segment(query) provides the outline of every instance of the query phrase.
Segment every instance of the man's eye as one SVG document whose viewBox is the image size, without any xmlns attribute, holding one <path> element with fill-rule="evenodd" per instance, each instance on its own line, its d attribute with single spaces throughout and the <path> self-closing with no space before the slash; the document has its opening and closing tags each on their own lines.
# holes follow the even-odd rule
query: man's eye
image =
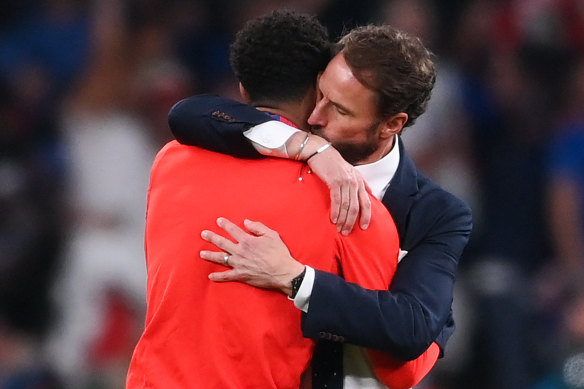
<svg viewBox="0 0 584 389">
<path fill-rule="evenodd" d="M 348 115 L 348 112 L 341 108 L 337 106 L 335 106 L 336 111 L 341 115 L 344 116 Z"/>
</svg>

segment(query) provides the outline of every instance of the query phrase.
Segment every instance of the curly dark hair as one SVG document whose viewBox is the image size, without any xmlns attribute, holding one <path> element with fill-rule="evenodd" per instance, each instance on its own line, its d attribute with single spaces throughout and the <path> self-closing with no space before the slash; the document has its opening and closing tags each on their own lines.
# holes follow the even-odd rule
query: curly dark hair
<svg viewBox="0 0 584 389">
<path fill-rule="evenodd" d="M 235 40 L 230 47 L 230 60 L 233 71 L 246 90 L 253 103 L 296 100 L 304 96 L 308 89 L 315 86 L 317 74 L 324 70 L 331 57 L 331 46 L 327 31 L 315 17 L 288 10 L 277 10 L 248 22 L 236 35 Z"/>
<path fill-rule="evenodd" d="M 383 117 L 388 117 L 404 111 L 408 116 L 408 120 L 404 127 L 412 125 L 425 110 L 436 80 L 436 71 L 432 53 L 426 49 L 420 40 L 388 25 L 375 26 L 369 25 L 354 29 L 341 38 L 335 50 L 343 52 L 346 61 L 355 76 L 363 85 L 377 92 L 379 98 L 378 102 L 379 114 Z"/>
</svg>

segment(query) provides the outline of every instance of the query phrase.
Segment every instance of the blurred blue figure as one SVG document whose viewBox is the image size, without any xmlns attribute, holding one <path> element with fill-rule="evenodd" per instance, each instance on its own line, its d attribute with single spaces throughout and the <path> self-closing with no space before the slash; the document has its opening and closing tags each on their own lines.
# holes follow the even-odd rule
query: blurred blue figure
<svg viewBox="0 0 584 389">
<path fill-rule="evenodd" d="M 553 245 L 553 264 L 541 277 L 538 300 L 542 309 L 542 316 L 548 324 L 544 336 L 551 338 L 557 346 L 557 352 L 548 354 L 553 362 L 538 382 L 534 389 L 569 389 L 584 388 L 584 286 L 582 281 L 584 277 L 584 60 L 580 59 L 566 80 L 558 124 L 551 138 L 547 164 L 547 193 L 550 229 Z"/>
<path fill-rule="evenodd" d="M 87 30 L 82 3 L 66 1 L 25 1 L 6 5 L 0 32 L 0 211 L 2 217 L 0 221 L 0 389 L 58 388 L 57 379 L 40 354 L 39 350 L 53 319 L 53 308 L 49 296 L 64 237 L 64 226 L 60 195 L 64 180 L 64 158 L 55 116 L 61 97 L 73 81 L 84 63 L 87 49 Z"/>
</svg>

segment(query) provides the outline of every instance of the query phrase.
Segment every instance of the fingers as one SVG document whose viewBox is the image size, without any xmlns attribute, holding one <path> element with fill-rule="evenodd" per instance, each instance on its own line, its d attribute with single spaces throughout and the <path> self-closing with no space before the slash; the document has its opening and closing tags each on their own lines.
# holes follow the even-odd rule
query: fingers
<svg viewBox="0 0 584 389">
<path fill-rule="evenodd" d="M 367 188 L 366 182 L 363 180 L 361 180 L 361 184 L 359 188 L 358 193 L 360 216 L 360 226 L 363 230 L 367 229 L 370 223 L 371 219 L 371 200 L 368 193 Z"/>
<path fill-rule="evenodd" d="M 201 258 L 214 263 L 225 266 L 229 266 L 233 267 L 235 262 L 233 254 L 232 256 L 224 252 L 217 252 L 202 250 L 200 253 Z M 220 272 L 214 272 L 209 274 L 208 278 L 213 281 L 218 282 L 243 281 L 244 277 L 234 268 L 229 268 L 231 269 Z M 226 256 L 228 256 L 228 261 L 224 261 Z"/>
<path fill-rule="evenodd" d="M 244 225 L 247 229 L 248 231 L 257 236 L 261 236 L 269 234 L 270 232 L 274 232 L 276 231 L 272 230 L 260 222 L 252 221 L 248 219 L 244 220 Z"/>
<path fill-rule="evenodd" d="M 230 240 L 212 231 L 208 230 L 203 230 L 201 236 L 204 240 L 213 244 L 222 250 L 228 253 L 234 253 L 237 245 Z"/>
<path fill-rule="evenodd" d="M 359 199 L 359 192 L 360 186 L 354 185 L 349 186 L 349 203 L 347 211 L 347 216 L 344 226 L 343 224 L 342 233 L 347 236 L 352 230 L 356 222 L 359 215 L 361 203 Z"/>
<path fill-rule="evenodd" d="M 336 223 L 338 231 L 344 231 L 348 228 L 347 221 L 348 223 L 349 212 L 351 204 L 351 182 L 345 182 L 341 187 L 341 200 L 339 210 L 339 216 Z"/>
<path fill-rule="evenodd" d="M 229 266 L 233 267 L 233 256 L 225 252 L 215 252 L 206 250 L 202 250 L 200 253 L 201 258 L 211 262 L 225 266 Z"/>
<path fill-rule="evenodd" d="M 341 205 L 341 188 L 340 186 L 330 187 L 331 209 L 331 221 L 336 225 L 339 218 L 339 217 Z"/>
<path fill-rule="evenodd" d="M 337 226 L 337 230 L 340 232 L 346 224 L 351 200 L 350 197 L 350 183 L 344 182 L 336 186 L 336 184 L 331 186 L 330 190 L 331 206 L 331 221 Z"/>
<path fill-rule="evenodd" d="M 222 272 L 218 272 L 210 273 L 208 276 L 209 279 L 216 282 L 220 282 L 239 281 L 241 280 L 241 278 L 235 270 L 231 269 L 232 270 L 227 270 Z"/>
<path fill-rule="evenodd" d="M 225 266 L 231 267 L 230 269 L 220 272 L 214 272 L 209 274 L 208 277 L 211 281 L 220 282 L 226 282 L 235 281 L 244 282 L 246 278 L 244 274 L 236 268 L 239 263 L 239 257 L 223 252 L 217 252 L 205 250 L 200 251 L 200 257 L 210 262 Z"/>
<path fill-rule="evenodd" d="M 225 231 L 237 242 L 241 241 L 250 235 L 239 227 L 227 219 L 222 217 L 217 219 L 217 225 Z M 233 252 L 232 250 L 228 252 Z"/>
<path fill-rule="evenodd" d="M 372 193 L 372 189 L 371 188 L 365 179 L 361 176 L 361 182 L 364 186 L 365 189 L 367 193 Z"/>
<path fill-rule="evenodd" d="M 352 230 L 358 218 L 362 229 L 367 229 L 371 221 L 371 202 L 369 194 L 370 189 L 367 183 L 359 173 L 354 170 L 355 175 L 353 180 L 346 180 L 341 184 L 335 186 L 336 189 L 331 189 L 331 203 L 332 209 L 331 216 L 332 220 L 336 216 L 336 221 L 337 229 L 345 235 L 348 235 Z"/>
<path fill-rule="evenodd" d="M 366 190 L 359 184 L 357 184 L 357 180 L 352 181 L 344 181 L 342 185 L 338 185 L 331 189 L 331 219 L 336 225 L 338 231 L 346 235 L 350 233 L 358 218 L 360 210 L 360 206 L 362 203 L 359 197 L 362 190 Z M 368 205 L 369 213 L 367 218 L 370 218 L 370 202 Z M 364 202 L 369 200 L 368 195 Z"/>
</svg>

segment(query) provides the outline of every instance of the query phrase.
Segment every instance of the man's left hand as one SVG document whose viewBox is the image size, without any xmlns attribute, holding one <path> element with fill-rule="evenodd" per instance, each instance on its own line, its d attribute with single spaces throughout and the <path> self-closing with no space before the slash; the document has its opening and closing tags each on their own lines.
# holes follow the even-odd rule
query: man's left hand
<svg viewBox="0 0 584 389">
<path fill-rule="evenodd" d="M 370 191 L 366 182 L 359 172 L 352 165 L 345 161 L 339 152 L 333 147 L 329 147 L 326 151 L 307 160 L 307 162 L 311 169 L 320 179 L 326 183 L 330 190 L 331 202 L 331 221 L 337 225 L 337 230 L 347 236 L 352 230 L 360 214 L 359 221 L 361 229 L 367 229 L 370 223 L 371 217 L 371 203 L 368 192 Z M 320 137 L 314 135 L 310 139 Z M 326 140 L 320 138 L 322 142 Z"/>
<path fill-rule="evenodd" d="M 221 282 L 235 281 L 261 288 L 279 290 L 287 295 L 291 295 L 291 281 L 304 270 L 304 265 L 294 259 L 276 231 L 272 230 L 261 223 L 245 220 L 244 225 L 249 232 L 245 231 L 230 221 L 224 218 L 219 218 L 216 223 L 230 236 L 232 240 L 208 230 L 203 231 L 201 235 L 203 239 L 217 246 L 221 251 L 200 251 L 201 258 L 215 263 L 231 267 L 231 269 L 221 272 L 210 273 L 209 277 L 212 281 Z"/>
</svg>

